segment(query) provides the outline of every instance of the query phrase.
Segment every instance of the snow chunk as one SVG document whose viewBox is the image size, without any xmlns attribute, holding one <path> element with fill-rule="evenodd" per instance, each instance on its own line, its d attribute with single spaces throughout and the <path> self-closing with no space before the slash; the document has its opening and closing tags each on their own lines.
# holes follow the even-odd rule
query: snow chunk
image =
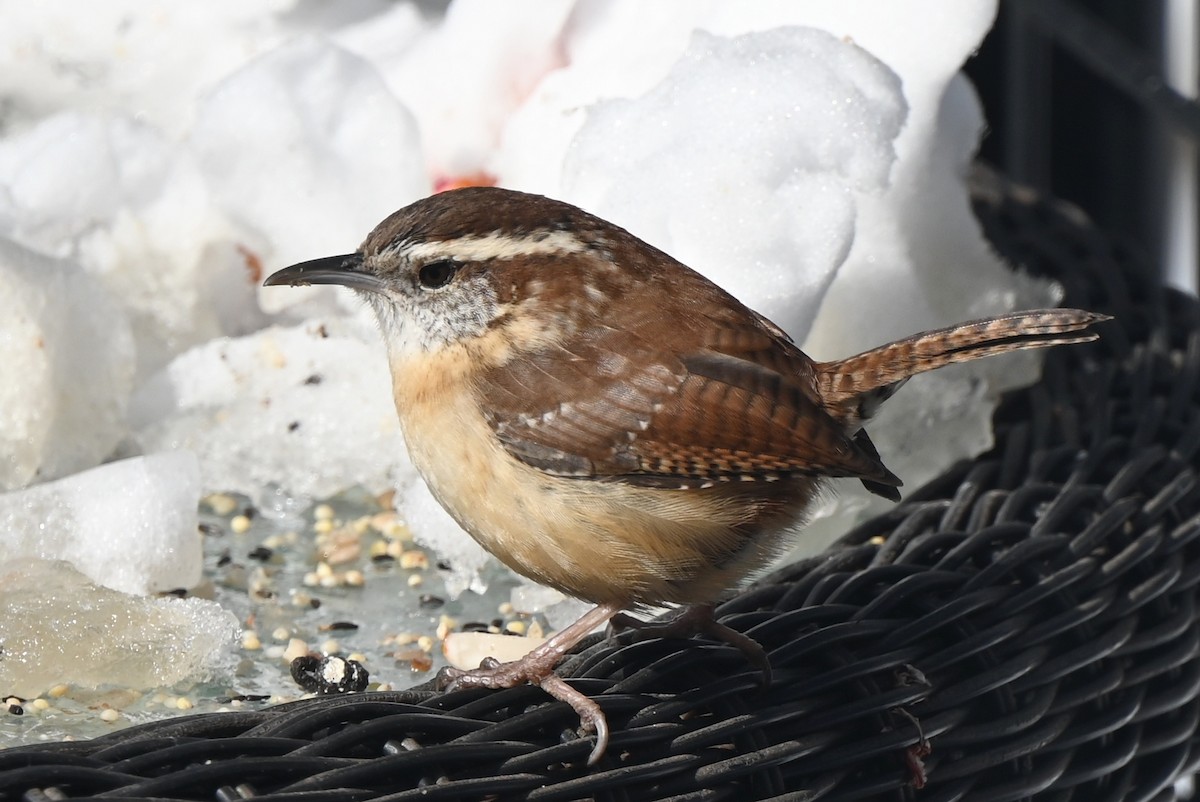
<svg viewBox="0 0 1200 802">
<path fill-rule="evenodd" d="M 199 471 L 194 455 L 184 452 L 151 455 L 115 462 L 59 480 L 0 495 L 0 547 L 10 559 L 36 558 L 67 561 L 94 582 L 125 593 L 145 594 L 195 586 L 202 573 L 202 543 L 198 529 Z"/>
<path fill-rule="evenodd" d="M 904 123 L 906 108 L 896 74 L 868 53 L 823 31 L 792 27 L 728 38 L 699 33 L 663 82 L 637 100 L 612 100 L 595 105 L 573 143 L 563 170 L 567 198 L 623 226 L 701 272 L 799 338 L 803 336 L 855 236 L 857 196 L 883 190 L 895 157 L 892 143 Z"/>
<path fill-rule="evenodd" d="M 248 268 L 252 256 L 229 241 L 233 234 L 212 204 L 209 193 L 188 154 L 153 128 L 127 117 L 68 112 L 52 116 L 18 135 L 0 142 L 0 185 L 7 185 L 12 206 L 0 209 L 0 230 L 28 247 L 76 261 L 85 271 L 99 279 L 128 314 L 137 344 L 139 377 L 152 372 L 181 350 L 223 333 L 236 333 L 261 327 L 265 323 L 256 303 L 257 282 Z"/>
<path fill-rule="evenodd" d="M 0 605 L 6 624 L 0 632 L 0 689 L 21 697 L 33 698 L 59 682 L 86 689 L 104 686 L 140 689 L 164 688 L 189 679 L 201 679 L 220 669 L 240 628 L 234 615 L 215 602 L 198 599 L 144 598 L 126 595 L 90 583 L 66 563 L 32 560 L 0 570 Z"/>
<path fill-rule="evenodd" d="M 68 108 L 102 113 L 121 108 L 170 131 L 178 131 L 191 122 L 192 101 L 201 89 L 257 53 L 276 44 L 282 35 L 277 17 L 295 5 L 295 0 L 267 0 L 248 4 L 243 0 L 210 0 L 202 4 L 177 3 L 166 0 L 99 0 L 82 5 L 68 3 L 6 4 L 0 47 L 0 96 L 5 98 L 5 121 L 11 128 Z"/>
<path fill-rule="evenodd" d="M 277 266 L 353 250 L 369 230 L 387 214 L 427 193 L 430 185 L 423 173 L 416 123 L 367 61 L 320 38 L 304 37 L 251 62 L 219 84 L 201 103 L 191 141 L 204 175 L 222 207 L 269 265 Z M 319 290 L 265 289 L 260 296 L 269 312 L 308 299 Z"/>
<path fill-rule="evenodd" d="M 55 478 L 95 465 L 110 454 L 125 433 L 124 416 L 134 380 L 134 345 L 128 318 L 100 283 L 69 262 L 54 260 L 0 237 L 0 302 L 4 324 L 0 329 L 0 364 L 4 365 L 6 380 L 0 383 L 0 454 L 0 489 L 18 488 L 35 481 Z"/>
<path fill-rule="evenodd" d="M 425 163 L 436 179 L 476 173 L 485 168 L 507 118 L 545 75 L 564 62 L 560 41 L 577 4 L 571 0 L 544 0 L 538 3 L 496 3 L 489 0 L 456 0 L 430 30 L 410 43 L 404 35 L 410 28 L 399 9 L 382 20 L 386 26 L 401 26 L 398 38 L 390 40 L 366 35 L 363 25 L 342 34 L 346 42 L 378 65 L 392 91 L 416 114 L 425 148 Z"/>
</svg>

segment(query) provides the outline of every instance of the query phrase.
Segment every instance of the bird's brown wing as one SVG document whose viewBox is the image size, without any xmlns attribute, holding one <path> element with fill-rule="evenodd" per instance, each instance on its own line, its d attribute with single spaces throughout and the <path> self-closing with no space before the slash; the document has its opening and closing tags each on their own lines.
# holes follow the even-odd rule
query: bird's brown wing
<svg viewBox="0 0 1200 802">
<path fill-rule="evenodd" d="M 812 383 L 811 363 L 801 352 L 760 327 L 714 328 L 682 355 L 624 330 L 599 335 L 563 348 L 520 357 L 479 377 L 479 388 L 496 434 L 512 456 L 549 474 L 666 487 L 701 487 L 722 482 L 775 480 L 793 474 L 855 477 L 889 486 L 900 484 L 872 452 L 855 441 L 824 411 Z"/>
</svg>

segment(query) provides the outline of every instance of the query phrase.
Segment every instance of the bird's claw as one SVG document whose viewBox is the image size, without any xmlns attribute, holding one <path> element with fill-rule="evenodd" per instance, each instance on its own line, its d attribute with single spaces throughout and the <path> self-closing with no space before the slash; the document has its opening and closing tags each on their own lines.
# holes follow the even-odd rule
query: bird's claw
<svg viewBox="0 0 1200 802">
<path fill-rule="evenodd" d="M 607 720 L 602 710 L 596 702 L 581 692 L 573 688 L 556 675 L 551 674 L 537 683 L 546 693 L 559 700 L 568 703 L 579 716 L 582 732 L 595 732 L 596 742 L 588 757 L 587 766 L 594 766 L 607 750 L 610 734 Z"/>
</svg>

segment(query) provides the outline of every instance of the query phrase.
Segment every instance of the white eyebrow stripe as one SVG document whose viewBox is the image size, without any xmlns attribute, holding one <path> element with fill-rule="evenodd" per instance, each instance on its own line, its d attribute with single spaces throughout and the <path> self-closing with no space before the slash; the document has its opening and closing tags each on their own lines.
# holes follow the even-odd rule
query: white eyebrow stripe
<svg viewBox="0 0 1200 802">
<path fill-rule="evenodd" d="M 562 255 L 585 252 L 589 246 L 567 231 L 547 231 L 523 235 L 512 235 L 496 231 L 485 235 L 468 236 L 450 240 L 415 243 L 403 248 L 404 255 L 413 263 L 425 263 L 441 259 L 452 259 L 463 262 L 513 258 L 536 255 Z"/>
</svg>

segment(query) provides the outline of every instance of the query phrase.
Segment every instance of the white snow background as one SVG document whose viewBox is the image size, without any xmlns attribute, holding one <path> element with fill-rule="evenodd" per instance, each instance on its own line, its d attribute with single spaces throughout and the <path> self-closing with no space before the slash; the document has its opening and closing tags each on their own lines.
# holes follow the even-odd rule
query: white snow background
<svg viewBox="0 0 1200 802">
<path fill-rule="evenodd" d="M 260 288 L 262 277 L 292 262 L 352 251 L 383 216 L 445 185 L 483 180 L 568 200 L 621 225 L 701 271 L 784 327 L 818 360 L 845 356 L 910 333 L 992 313 L 1054 302 L 1053 290 L 1023 278 L 993 257 L 970 213 L 964 179 L 984 126 L 978 99 L 959 70 L 995 19 L 996 0 L 743 0 L 559 0 L 384 2 L 93 0 L 89 3 L 0 1 L 0 443 L 0 546 L 8 557 L 0 575 L 0 616 L 28 601 L 31 585 L 48 595 L 96 592 L 72 573 L 56 586 L 33 559 L 66 560 L 92 582 L 119 591 L 113 601 L 197 583 L 202 569 L 195 511 L 203 493 L 245 493 L 269 516 L 289 521 L 316 500 L 356 485 L 377 493 L 395 486 L 400 512 L 420 540 L 451 559 L 451 590 L 482 589 L 476 572 L 485 557 L 433 501 L 406 459 L 378 332 L 359 299 L 341 288 Z M 999 391 L 1035 376 L 1036 360 L 989 361 L 913 381 L 869 428 L 884 458 L 909 488 L 991 443 L 989 416 Z M 799 543 L 810 551 L 878 505 L 845 481 Z M 190 599 L 211 638 L 180 637 L 174 661 L 207 667 L 239 628 L 235 618 Z"/>
</svg>

